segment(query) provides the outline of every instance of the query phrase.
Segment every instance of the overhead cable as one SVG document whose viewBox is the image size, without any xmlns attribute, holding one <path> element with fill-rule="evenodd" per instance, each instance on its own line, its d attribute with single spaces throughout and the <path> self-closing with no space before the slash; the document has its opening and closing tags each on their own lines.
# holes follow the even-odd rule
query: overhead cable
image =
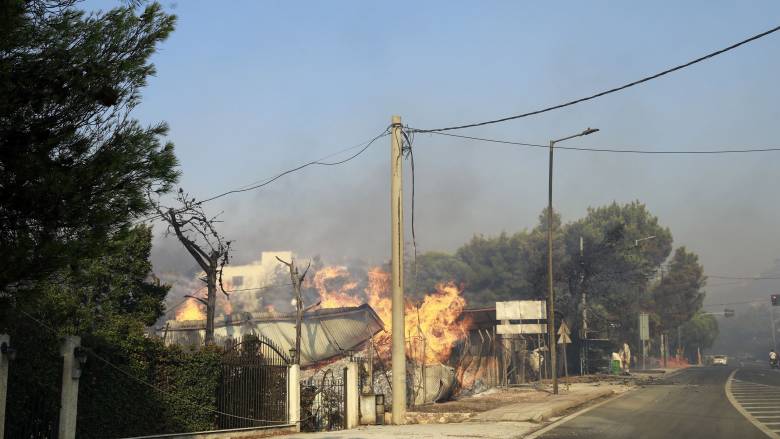
<svg viewBox="0 0 780 439">
<path fill-rule="evenodd" d="M 320 158 L 281 172 L 273 176 L 253 182 L 235 189 L 224 192 L 196 202 L 195 204 L 200 205 L 228 195 L 255 190 L 266 186 L 284 176 L 311 166 L 337 166 L 349 162 L 365 152 L 368 149 L 379 139 L 389 134 L 389 130 L 387 127 L 383 132 L 369 140 L 354 146 L 337 151 Z M 343 160 L 329 162 L 325 161 L 330 158 L 358 148 L 361 148 L 357 152 Z M 135 224 L 142 222 L 155 220 L 162 217 L 158 214 L 154 214 L 137 220 L 136 219 Z"/>
<path fill-rule="evenodd" d="M 609 147 L 582 147 L 560 146 L 553 146 L 557 150 L 567 150 L 591 152 L 616 153 L 639 154 L 693 155 L 698 154 L 728 154 L 749 153 L 772 152 L 780 152 L 780 147 L 753 148 L 735 149 L 689 150 L 660 150 L 638 149 L 615 148 Z M 485 142 L 548 149 L 549 145 L 531 143 L 496 139 L 439 132 L 430 132 L 427 134 L 433 134 Z"/>
<path fill-rule="evenodd" d="M 780 25 L 767 31 L 758 34 L 729 46 L 692 60 L 685 63 L 662 71 L 635 81 L 588 96 L 560 104 L 532 111 L 517 115 L 486 121 L 434 129 L 416 130 L 419 132 L 438 132 L 462 129 L 499 123 L 522 118 L 555 110 L 598 98 L 613 93 L 647 82 L 688 67 L 729 51 L 773 33 L 780 30 Z"/>
<path fill-rule="evenodd" d="M 722 279 L 745 280 L 780 280 L 780 277 L 771 277 L 761 276 L 749 277 L 729 276 L 711 275 L 707 275 L 708 278 L 718 279 Z"/>
</svg>

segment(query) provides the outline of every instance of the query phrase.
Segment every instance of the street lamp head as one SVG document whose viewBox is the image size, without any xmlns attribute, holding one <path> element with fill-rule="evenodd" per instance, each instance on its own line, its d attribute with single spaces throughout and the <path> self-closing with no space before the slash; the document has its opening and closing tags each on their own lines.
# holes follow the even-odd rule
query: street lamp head
<svg viewBox="0 0 780 439">
<path fill-rule="evenodd" d="M 592 128 L 588 128 L 582 132 L 581 135 L 583 136 L 591 134 L 599 131 L 599 129 L 598 128 L 594 129 Z"/>
</svg>

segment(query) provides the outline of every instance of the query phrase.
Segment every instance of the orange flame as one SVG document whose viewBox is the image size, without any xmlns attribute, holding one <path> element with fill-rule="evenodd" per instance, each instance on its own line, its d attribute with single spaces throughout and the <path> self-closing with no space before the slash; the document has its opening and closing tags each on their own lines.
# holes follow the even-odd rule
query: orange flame
<svg viewBox="0 0 780 439">
<path fill-rule="evenodd" d="M 195 299 L 190 298 L 181 306 L 180 306 L 176 312 L 176 321 L 193 320 L 202 320 L 206 318 L 205 310 L 203 305 Z"/>
<path fill-rule="evenodd" d="M 413 352 L 417 360 L 421 358 L 427 363 L 444 362 L 448 360 L 453 347 L 457 341 L 463 339 L 467 329 L 466 322 L 459 322 L 458 318 L 465 307 L 466 301 L 460 294 L 460 290 L 452 283 L 436 285 L 436 291 L 425 296 L 419 307 L 406 306 L 405 323 L 407 333 L 422 342 L 422 346 L 416 346 L 412 343 Z"/>
<path fill-rule="evenodd" d="M 405 325 L 408 356 L 417 362 L 434 363 L 442 363 L 447 362 L 455 342 L 463 338 L 466 333 L 468 322 L 458 320 L 466 304 L 459 288 L 452 283 L 438 284 L 435 291 L 425 296 L 419 306 L 405 303 Z M 390 274 L 377 267 L 368 271 L 368 284 L 362 295 L 358 289 L 358 282 L 353 279 L 346 267 L 336 266 L 323 268 L 315 274 L 313 282 L 319 293 L 322 307 L 327 308 L 354 306 L 367 302 L 381 318 L 385 325 L 386 332 L 376 336 L 375 343 L 380 355 L 386 357 L 390 355 L 392 322 L 392 302 L 390 296 Z"/>
<path fill-rule="evenodd" d="M 319 291 L 321 302 L 321 307 L 326 308 L 330 308 L 361 305 L 362 301 L 357 295 L 357 282 L 352 279 L 346 267 L 342 266 L 325 267 L 316 273 L 313 279 L 314 286 Z"/>
</svg>

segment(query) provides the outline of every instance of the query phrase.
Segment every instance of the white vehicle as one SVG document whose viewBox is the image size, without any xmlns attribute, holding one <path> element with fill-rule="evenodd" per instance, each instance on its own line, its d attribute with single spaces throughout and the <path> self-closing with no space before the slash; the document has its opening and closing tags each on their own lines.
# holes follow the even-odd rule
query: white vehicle
<svg viewBox="0 0 780 439">
<path fill-rule="evenodd" d="M 727 356 L 723 355 L 716 355 L 713 357 L 712 364 L 715 365 L 721 365 L 726 366 L 728 361 L 728 360 Z"/>
</svg>

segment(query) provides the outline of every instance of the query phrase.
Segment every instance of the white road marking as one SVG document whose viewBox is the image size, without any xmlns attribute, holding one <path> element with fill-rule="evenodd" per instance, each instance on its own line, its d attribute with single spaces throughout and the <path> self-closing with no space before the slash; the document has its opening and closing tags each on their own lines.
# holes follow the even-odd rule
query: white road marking
<svg viewBox="0 0 780 439">
<path fill-rule="evenodd" d="M 776 420 L 780 415 L 769 415 L 780 412 L 780 399 L 773 397 L 780 389 L 770 386 L 738 380 L 734 378 L 739 369 L 735 369 L 729 376 L 724 387 L 726 395 L 730 403 L 750 422 L 771 438 L 780 439 L 778 426 L 780 425 Z"/>
</svg>

